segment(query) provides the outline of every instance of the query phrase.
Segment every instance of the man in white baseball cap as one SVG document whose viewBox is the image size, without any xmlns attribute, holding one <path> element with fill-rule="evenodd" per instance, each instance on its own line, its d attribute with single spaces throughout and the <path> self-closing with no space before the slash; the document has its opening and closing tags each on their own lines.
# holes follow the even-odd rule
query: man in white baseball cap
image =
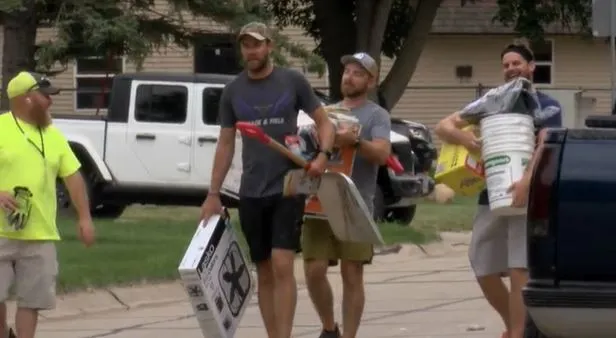
<svg viewBox="0 0 616 338">
<path fill-rule="evenodd" d="M 376 61 L 368 54 L 363 52 L 359 52 L 351 55 L 346 55 L 341 58 L 341 62 L 345 66 L 350 63 L 356 63 L 363 67 L 372 77 L 378 78 L 378 65 Z"/>
</svg>

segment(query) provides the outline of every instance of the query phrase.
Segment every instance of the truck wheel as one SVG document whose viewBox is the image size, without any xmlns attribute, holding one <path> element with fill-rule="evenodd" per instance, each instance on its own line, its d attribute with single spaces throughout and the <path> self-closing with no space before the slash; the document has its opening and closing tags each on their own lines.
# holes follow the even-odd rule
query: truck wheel
<svg viewBox="0 0 616 338">
<path fill-rule="evenodd" d="M 126 209 L 125 205 L 104 204 L 96 208 L 91 210 L 92 217 L 102 219 L 114 219 L 120 217 Z"/>
<path fill-rule="evenodd" d="M 376 192 L 375 190 L 374 205 L 374 213 L 373 217 L 376 223 L 377 222 L 382 222 L 386 220 L 384 196 L 381 187 L 377 185 Z"/>
<path fill-rule="evenodd" d="M 69 208 L 71 204 L 70 198 L 66 189 L 66 188 L 61 180 L 57 180 L 56 185 L 56 190 L 57 208 L 58 210 L 63 209 Z"/>
<path fill-rule="evenodd" d="M 112 204 L 96 205 L 93 202 L 90 206 L 92 217 L 102 219 L 114 219 L 120 217 L 126 208 L 126 205 L 116 205 Z M 73 212 L 71 204 L 70 197 L 62 180 L 57 180 L 56 187 L 57 209 L 59 215 L 65 217 L 72 216 Z M 84 172 L 84 177 L 91 201 L 95 199 L 94 193 L 87 175 Z"/>
<path fill-rule="evenodd" d="M 416 211 L 416 205 L 412 205 L 405 207 L 393 208 L 386 211 L 387 216 L 386 218 L 388 222 L 397 223 L 403 226 L 408 226 L 412 221 L 415 215 Z"/>
</svg>

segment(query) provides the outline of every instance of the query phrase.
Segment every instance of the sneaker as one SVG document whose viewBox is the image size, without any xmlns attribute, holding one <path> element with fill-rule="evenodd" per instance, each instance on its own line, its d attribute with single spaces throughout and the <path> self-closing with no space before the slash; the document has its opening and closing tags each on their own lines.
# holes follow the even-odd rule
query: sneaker
<svg viewBox="0 0 616 338">
<path fill-rule="evenodd" d="M 335 325 L 335 330 L 333 331 L 329 331 L 323 330 L 319 338 L 341 338 L 341 334 L 338 325 Z"/>
<path fill-rule="evenodd" d="M 17 337 L 12 328 L 9 328 L 8 337 L 9 338 L 17 338 Z"/>
</svg>

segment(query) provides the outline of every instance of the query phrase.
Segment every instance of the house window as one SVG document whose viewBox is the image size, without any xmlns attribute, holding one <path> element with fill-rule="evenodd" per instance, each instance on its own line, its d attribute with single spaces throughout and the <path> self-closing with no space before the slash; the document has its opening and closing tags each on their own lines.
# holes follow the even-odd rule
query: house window
<svg viewBox="0 0 616 338">
<path fill-rule="evenodd" d="M 173 85 L 139 85 L 136 92 L 135 109 L 135 119 L 140 122 L 159 123 L 181 124 L 185 122 L 187 117 L 187 109 L 188 91 L 185 86 Z"/>
<path fill-rule="evenodd" d="M 75 106 L 76 110 L 84 110 L 107 109 L 109 102 L 109 98 L 114 75 L 124 72 L 124 57 L 115 57 L 111 59 L 99 57 L 88 57 L 86 58 L 79 58 L 75 60 L 75 86 L 76 90 L 75 101 Z"/>
<path fill-rule="evenodd" d="M 205 88 L 203 92 L 203 123 L 210 125 L 218 125 L 220 120 L 219 117 L 219 106 L 223 88 L 211 88 Z"/>
<path fill-rule="evenodd" d="M 553 40 L 547 40 L 547 39 L 542 42 L 531 43 L 531 48 L 533 51 L 535 58 L 535 70 L 533 76 L 533 82 L 537 84 L 546 84 L 548 85 L 553 83 Z"/>
</svg>

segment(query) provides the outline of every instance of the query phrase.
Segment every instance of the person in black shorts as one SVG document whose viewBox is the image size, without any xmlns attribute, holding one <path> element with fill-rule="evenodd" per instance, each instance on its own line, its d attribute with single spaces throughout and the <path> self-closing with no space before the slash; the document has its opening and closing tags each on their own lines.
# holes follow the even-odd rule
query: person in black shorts
<svg viewBox="0 0 616 338">
<path fill-rule="evenodd" d="M 294 70 L 273 66 L 270 55 L 273 47 L 270 31 L 265 24 L 254 22 L 246 25 L 241 29 L 238 38 L 244 63 L 244 70 L 225 87 L 221 97 L 220 110 L 221 131 L 214 161 L 210 189 L 202 207 L 201 219 L 207 219 L 221 210 L 220 188 L 230 166 L 235 148 L 236 122 L 245 121 L 259 125 L 268 135 L 282 144 L 286 135 L 297 133 L 297 118 L 300 108 L 313 118 L 318 130 L 321 148 L 319 153 L 311 163 L 308 174 L 314 176 L 322 175 L 334 144 L 335 130 L 320 101 L 303 75 Z M 289 159 L 251 138 L 243 137 L 242 161 L 243 165 L 240 192 L 239 214 L 242 230 L 248 242 L 251 258 L 257 265 L 259 306 L 269 338 L 290 338 L 295 313 L 297 288 L 294 273 L 294 258 L 299 247 L 305 197 L 282 197 L 284 178 L 288 171 L 296 167 Z"/>
</svg>

